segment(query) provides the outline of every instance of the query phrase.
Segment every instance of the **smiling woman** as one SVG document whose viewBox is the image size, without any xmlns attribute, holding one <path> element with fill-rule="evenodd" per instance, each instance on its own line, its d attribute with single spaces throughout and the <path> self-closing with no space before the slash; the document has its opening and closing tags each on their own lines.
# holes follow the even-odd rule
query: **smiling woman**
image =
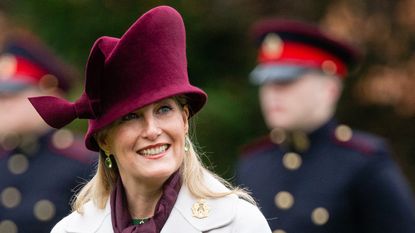
<svg viewBox="0 0 415 233">
<path fill-rule="evenodd" d="M 207 98 L 206 93 L 188 82 L 184 25 L 180 14 L 171 7 L 161 6 L 151 10 L 138 19 L 125 33 L 121 38 L 100 37 L 93 46 L 87 63 L 85 89 L 81 97 L 74 103 L 48 96 L 30 98 L 30 101 L 45 121 L 53 127 L 61 128 L 76 118 L 89 119 L 89 127 L 85 137 L 86 148 L 100 153 L 96 174 L 79 192 L 73 204 L 74 212 L 59 222 L 52 231 L 53 233 L 68 232 L 114 232 L 119 233 L 152 232 L 184 232 L 188 233 L 213 232 L 217 233 L 234 232 L 270 232 L 267 222 L 256 206 L 251 196 L 244 191 L 235 187 L 204 167 L 188 136 L 189 132 L 189 119 L 203 107 Z"/>
</svg>

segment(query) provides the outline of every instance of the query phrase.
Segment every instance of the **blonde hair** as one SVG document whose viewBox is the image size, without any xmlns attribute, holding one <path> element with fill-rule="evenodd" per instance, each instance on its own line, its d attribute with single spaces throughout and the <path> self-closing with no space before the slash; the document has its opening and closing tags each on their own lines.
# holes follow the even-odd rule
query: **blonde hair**
<svg viewBox="0 0 415 233">
<path fill-rule="evenodd" d="M 234 187 L 227 181 L 205 167 L 198 153 L 190 139 L 187 136 L 185 139 L 189 146 L 189 150 L 185 154 L 183 163 L 179 169 L 183 184 L 186 185 L 192 195 L 196 198 L 220 198 L 232 194 L 236 194 L 241 198 L 248 201 L 253 204 L 256 204 L 254 200 L 246 190 L 238 187 Z M 119 172 L 114 158 L 111 158 L 113 164 L 112 168 L 107 168 L 105 165 L 106 154 L 101 149 L 95 174 L 91 180 L 85 184 L 83 188 L 75 195 L 72 204 L 72 210 L 82 213 L 83 211 L 83 205 L 89 201 L 92 201 L 98 208 L 103 209 L 119 176 Z M 209 173 L 230 190 L 226 192 L 217 192 L 211 189 L 204 181 L 204 173 Z M 173 97 L 181 106 L 185 106 L 186 100 L 184 96 Z M 97 141 L 106 134 L 111 125 L 110 126 L 100 131 L 96 136 Z"/>
</svg>

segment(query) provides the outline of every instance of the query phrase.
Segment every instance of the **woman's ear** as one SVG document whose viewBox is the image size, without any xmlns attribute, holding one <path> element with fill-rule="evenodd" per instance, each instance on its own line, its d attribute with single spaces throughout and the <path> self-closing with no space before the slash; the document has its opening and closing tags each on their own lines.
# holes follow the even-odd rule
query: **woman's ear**
<svg viewBox="0 0 415 233">
<path fill-rule="evenodd" d="M 185 127 L 185 133 L 188 133 L 189 127 L 189 115 L 190 117 L 189 109 L 188 105 L 184 105 L 183 108 L 182 115 Z"/>
<path fill-rule="evenodd" d="M 106 154 L 110 154 L 110 148 L 106 135 L 101 134 L 97 134 L 99 135 L 95 137 L 95 139 L 101 150 L 103 150 Z"/>
</svg>

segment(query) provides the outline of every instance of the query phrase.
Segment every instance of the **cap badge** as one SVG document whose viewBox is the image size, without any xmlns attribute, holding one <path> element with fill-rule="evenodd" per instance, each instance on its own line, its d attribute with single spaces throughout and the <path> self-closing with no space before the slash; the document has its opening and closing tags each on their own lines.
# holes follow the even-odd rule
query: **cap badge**
<svg viewBox="0 0 415 233">
<path fill-rule="evenodd" d="M 11 78 L 12 76 L 16 71 L 17 63 L 16 58 L 12 55 L 4 55 L 0 57 L 0 80 L 5 80 Z"/>
<path fill-rule="evenodd" d="M 269 33 L 265 38 L 262 44 L 262 50 L 264 55 L 269 59 L 277 59 L 281 56 L 283 48 L 283 43 L 282 39 L 276 34 L 274 33 Z"/>
<path fill-rule="evenodd" d="M 195 203 L 194 203 L 192 207 L 192 211 L 193 217 L 199 218 L 200 219 L 208 217 L 210 209 L 210 207 L 209 207 L 204 199 L 200 199 Z"/>
</svg>

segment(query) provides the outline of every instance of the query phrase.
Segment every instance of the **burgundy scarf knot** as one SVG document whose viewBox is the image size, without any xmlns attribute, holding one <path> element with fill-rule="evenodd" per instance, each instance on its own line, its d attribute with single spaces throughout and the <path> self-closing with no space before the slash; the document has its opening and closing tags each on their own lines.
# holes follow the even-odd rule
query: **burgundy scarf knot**
<svg viewBox="0 0 415 233">
<path fill-rule="evenodd" d="M 140 225 L 132 225 L 132 218 L 128 209 L 125 191 L 124 187 L 120 178 L 119 178 L 115 187 L 111 194 L 110 200 L 112 224 L 114 233 L 159 233 L 163 227 L 168 218 L 177 199 L 178 194 L 181 187 L 181 181 L 179 172 L 174 172 L 163 185 L 163 193 L 156 206 L 154 216 L 145 223 Z"/>
</svg>

